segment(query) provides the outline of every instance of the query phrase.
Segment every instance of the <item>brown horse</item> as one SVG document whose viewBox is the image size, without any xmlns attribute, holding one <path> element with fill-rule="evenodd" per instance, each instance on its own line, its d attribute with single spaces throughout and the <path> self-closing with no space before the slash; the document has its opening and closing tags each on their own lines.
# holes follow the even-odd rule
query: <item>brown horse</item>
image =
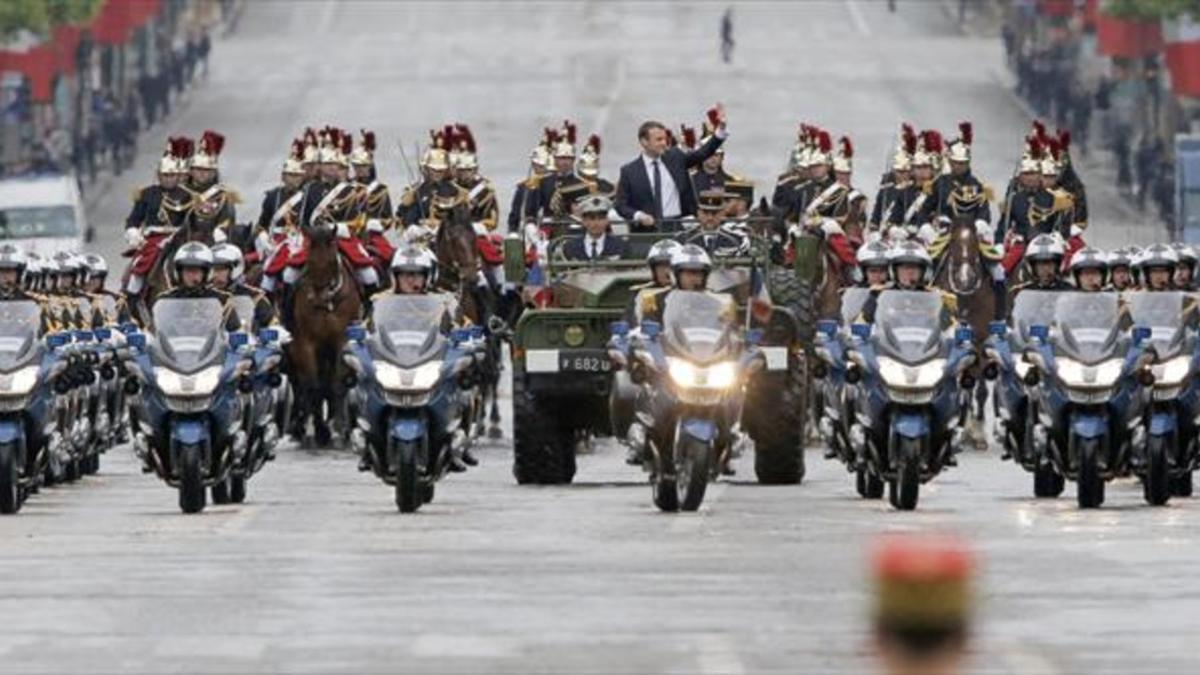
<svg viewBox="0 0 1200 675">
<path fill-rule="evenodd" d="M 974 219 L 960 218 L 953 223 L 939 256 L 935 282 L 940 289 L 956 297 L 958 323 L 972 327 L 976 350 L 982 350 L 989 333 L 989 323 L 995 319 L 996 309 L 996 296 L 993 287 L 991 273 L 981 252 L 980 243 Z M 977 445 L 986 448 L 986 440 L 976 427 L 982 421 L 988 394 L 987 386 L 982 378 L 978 378 L 975 394 L 976 404 L 973 417 L 975 424 L 970 429 Z"/>
<path fill-rule="evenodd" d="M 497 290 L 486 283 L 481 283 L 482 264 L 476 246 L 476 236 L 466 204 L 457 204 L 441 211 L 434 248 L 438 263 L 438 288 L 457 294 L 464 314 L 475 325 L 487 327 L 498 306 Z M 482 369 L 482 379 L 475 421 L 477 433 L 487 432 L 490 437 L 497 438 L 501 436 L 498 397 L 501 357 L 501 340 L 488 329 L 487 358 Z M 486 409 L 488 414 L 486 423 L 483 414 Z"/>
<path fill-rule="evenodd" d="M 334 223 L 322 222 L 304 230 L 308 245 L 307 260 L 292 290 L 293 337 L 288 349 L 290 376 L 295 396 L 291 433 L 297 440 L 305 437 L 308 420 L 312 417 L 316 444 L 325 448 L 333 441 L 329 421 L 331 417 L 340 413 L 345 395 L 339 356 L 346 342 L 346 329 L 353 322 L 362 319 L 363 303 L 355 276 L 339 255 Z"/>
</svg>

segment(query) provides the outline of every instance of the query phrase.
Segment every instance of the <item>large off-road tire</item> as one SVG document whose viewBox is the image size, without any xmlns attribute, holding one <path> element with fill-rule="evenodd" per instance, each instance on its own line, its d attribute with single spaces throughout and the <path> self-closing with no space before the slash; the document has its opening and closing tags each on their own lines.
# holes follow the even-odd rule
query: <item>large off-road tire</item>
<svg viewBox="0 0 1200 675">
<path fill-rule="evenodd" d="M 1099 453 L 1101 449 L 1098 439 L 1080 439 L 1072 437 L 1072 442 L 1076 444 L 1076 451 L 1073 455 L 1078 458 L 1077 495 L 1077 501 L 1080 508 L 1098 508 L 1103 504 L 1105 497 L 1105 482 L 1099 474 L 1097 462 Z"/>
<path fill-rule="evenodd" d="M 17 453 L 18 449 L 15 444 L 9 443 L 0 446 L 0 514 L 15 514 L 20 508 L 23 500 L 19 483 L 19 477 L 17 465 Z"/>
<path fill-rule="evenodd" d="M 813 294 L 813 283 L 799 277 L 793 269 L 776 265 L 770 269 L 768 276 L 768 288 L 772 303 L 789 309 L 797 320 L 798 340 L 809 350 L 813 342 L 817 317 Z"/>
<path fill-rule="evenodd" d="M 199 513 L 205 508 L 207 493 L 203 483 L 203 448 L 195 445 L 181 448 L 178 455 L 180 484 L 179 489 L 179 503 L 182 513 Z"/>
<path fill-rule="evenodd" d="M 525 391 L 521 373 L 513 373 L 513 417 L 514 455 L 513 474 L 519 484 L 566 484 L 572 482 L 576 469 L 574 437 L 569 428 L 564 428 L 561 418 L 551 406 L 542 402 L 536 396 Z"/>
<path fill-rule="evenodd" d="M 804 449 L 806 411 L 804 401 L 804 382 L 802 373 L 790 373 L 785 380 L 773 375 L 761 376 L 748 390 L 743 411 L 747 429 L 755 442 L 755 472 L 759 483 L 769 485 L 799 484 L 806 473 Z"/>
<path fill-rule="evenodd" d="M 1169 439 L 1162 436 L 1149 436 L 1147 443 L 1146 472 L 1142 482 L 1145 500 L 1148 504 L 1156 506 L 1166 505 L 1171 495 L 1171 487 L 1168 467 Z"/>
</svg>

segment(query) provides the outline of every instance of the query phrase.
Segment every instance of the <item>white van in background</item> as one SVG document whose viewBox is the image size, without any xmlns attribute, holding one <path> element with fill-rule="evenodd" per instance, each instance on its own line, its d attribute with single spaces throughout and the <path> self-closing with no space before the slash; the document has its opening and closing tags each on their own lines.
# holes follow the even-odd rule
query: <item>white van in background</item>
<svg viewBox="0 0 1200 675">
<path fill-rule="evenodd" d="M 12 243 L 27 251 L 48 257 L 60 251 L 79 252 L 90 235 L 80 193 L 74 178 L 68 175 L 37 176 L 0 179 L 0 243 Z"/>
</svg>

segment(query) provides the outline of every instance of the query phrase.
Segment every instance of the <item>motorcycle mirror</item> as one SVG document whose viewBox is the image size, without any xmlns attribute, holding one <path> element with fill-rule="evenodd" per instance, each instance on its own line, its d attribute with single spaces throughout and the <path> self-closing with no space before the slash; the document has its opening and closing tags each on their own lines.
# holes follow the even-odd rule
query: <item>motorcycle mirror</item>
<svg viewBox="0 0 1200 675">
<path fill-rule="evenodd" d="M 629 332 L 629 324 L 625 321 L 615 321 L 610 324 L 610 331 L 613 336 L 625 337 Z"/>
<path fill-rule="evenodd" d="M 997 364 L 993 362 L 989 362 L 983 369 L 983 376 L 985 380 L 994 380 L 998 377 L 999 371 Z"/>
<path fill-rule="evenodd" d="M 364 327 L 358 324 L 347 327 L 345 333 L 348 340 L 356 342 L 362 342 L 366 336 L 366 331 Z"/>
<path fill-rule="evenodd" d="M 261 342 L 268 343 L 276 341 L 279 336 L 278 330 L 271 328 L 267 328 L 259 332 L 259 339 Z"/>
<path fill-rule="evenodd" d="M 764 336 L 764 330 L 756 328 L 747 331 L 746 338 L 747 343 L 754 346 L 761 344 Z"/>
<path fill-rule="evenodd" d="M 643 321 L 641 324 L 641 331 L 644 336 L 650 339 L 656 338 L 661 332 L 661 324 L 655 321 Z"/>
<path fill-rule="evenodd" d="M 827 375 L 827 368 L 825 363 L 819 361 L 814 363 L 811 369 L 812 378 L 819 380 L 823 380 Z"/>
<path fill-rule="evenodd" d="M 846 370 L 845 379 L 848 384 L 858 384 L 861 380 L 861 372 L 857 366 L 858 365 L 850 364 Z"/>
<path fill-rule="evenodd" d="M 46 341 L 47 345 L 52 349 L 56 349 L 65 345 L 69 342 L 69 335 L 62 333 L 55 333 L 47 336 Z"/>
<path fill-rule="evenodd" d="M 1138 345 L 1151 337 L 1152 332 L 1150 327 L 1139 325 L 1132 328 L 1132 338 L 1135 345 Z"/>
<path fill-rule="evenodd" d="M 1006 335 L 1007 331 L 1007 326 L 1005 322 L 1001 321 L 994 321 L 989 323 L 989 334 L 1002 337 Z"/>
<path fill-rule="evenodd" d="M 1049 339 L 1049 326 L 1044 324 L 1038 324 L 1030 327 L 1030 337 L 1045 341 Z"/>
<path fill-rule="evenodd" d="M 128 336 L 127 343 L 129 347 L 139 349 L 144 349 L 146 345 L 146 335 L 142 333 L 135 333 Z"/>
<path fill-rule="evenodd" d="M 974 333 L 973 328 L 966 326 L 961 326 L 955 330 L 955 340 L 959 343 L 969 343 L 973 341 L 974 337 Z"/>
<path fill-rule="evenodd" d="M 76 341 L 84 342 L 88 342 L 93 339 L 93 335 L 91 331 L 79 330 L 74 332 L 74 337 Z"/>
<path fill-rule="evenodd" d="M 133 396 L 137 394 L 140 390 L 140 384 L 136 379 L 130 378 L 125 381 L 123 388 L 126 395 Z"/>
<path fill-rule="evenodd" d="M 275 372 L 271 372 L 267 377 L 267 382 L 269 387 L 273 389 L 281 386 L 283 381 L 282 377 L 279 373 Z"/>
<path fill-rule="evenodd" d="M 837 322 L 832 320 L 821 320 L 817 322 L 816 327 L 817 332 L 831 338 L 835 335 L 838 327 Z"/>
<path fill-rule="evenodd" d="M 871 325 L 864 323 L 855 323 L 851 325 L 851 334 L 856 337 L 862 340 L 866 340 L 870 337 L 871 331 Z"/>
<path fill-rule="evenodd" d="M 94 331 L 95 339 L 102 341 L 107 341 L 112 338 L 112 333 L 111 329 L 107 328 L 99 328 Z"/>
</svg>

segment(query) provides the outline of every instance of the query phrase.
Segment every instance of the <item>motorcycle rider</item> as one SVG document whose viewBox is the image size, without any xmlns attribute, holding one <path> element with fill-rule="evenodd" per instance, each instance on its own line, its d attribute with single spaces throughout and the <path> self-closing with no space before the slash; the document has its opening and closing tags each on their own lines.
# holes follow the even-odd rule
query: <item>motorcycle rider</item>
<svg viewBox="0 0 1200 675">
<path fill-rule="evenodd" d="M 0 248 L 0 302 L 34 301 L 42 306 L 41 319 L 41 334 L 49 333 L 51 328 L 48 314 L 45 310 L 45 301 L 43 297 L 31 294 L 22 287 L 22 283 L 28 264 L 26 256 L 19 248 L 12 244 L 2 244 Z"/>
<path fill-rule="evenodd" d="M 1048 291 L 1067 291 L 1074 290 L 1061 276 L 1062 264 L 1066 254 L 1065 244 L 1057 234 L 1042 234 L 1032 238 L 1025 252 L 1024 260 L 1030 280 L 1013 288 L 1011 293 L 1013 298 L 1024 289 Z"/>
<path fill-rule="evenodd" d="M 177 285 L 158 296 L 155 300 L 178 298 L 214 298 L 220 300 L 224 307 L 224 317 L 223 326 L 226 331 L 235 332 L 241 329 L 241 321 L 229 302 L 229 294 L 214 288 L 210 283 L 210 277 L 214 262 L 212 250 L 201 242 L 189 242 L 182 245 L 174 256 L 172 263 Z"/>
<path fill-rule="evenodd" d="M 1185 291 L 1193 291 L 1197 290 L 1195 274 L 1198 258 L 1195 250 L 1192 246 L 1178 241 L 1173 246 L 1178 255 L 1179 262 L 1176 268 L 1174 282 L 1177 289 Z"/>
<path fill-rule="evenodd" d="M 1133 261 L 1128 248 L 1120 248 L 1109 253 L 1107 260 L 1107 270 L 1110 289 L 1119 292 L 1132 289 L 1136 286 L 1132 267 Z"/>
<path fill-rule="evenodd" d="M 647 255 L 647 263 L 651 272 L 651 281 L 632 287 L 635 292 L 627 308 L 626 317 L 632 327 L 637 325 L 640 319 L 639 309 L 642 305 L 642 295 L 658 294 L 667 291 L 672 285 L 671 257 L 684 245 L 673 239 L 664 239 L 653 243 Z"/>
<path fill-rule="evenodd" d="M 1172 247 L 1162 244 L 1154 244 L 1143 251 L 1135 263 L 1142 281 L 1142 290 L 1158 292 L 1176 290 L 1173 284 L 1175 271 L 1179 264 L 1179 258 L 1177 253 Z"/>
<path fill-rule="evenodd" d="M 97 301 L 106 298 L 111 299 L 111 307 L 114 311 L 111 317 L 101 307 L 97 310 L 102 314 L 106 325 L 131 321 L 125 295 L 106 289 L 108 270 L 107 262 L 100 254 L 90 253 L 83 257 L 84 276 L 83 283 L 83 291 Z"/>
<path fill-rule="evenodd" d="M 259 289 L 250 287 L 244 283 L 244 260 L 242 251 L 236 246 L 225 241 L 212 246 L 213 263 L 210 276 L 210 283 L 217 290 L 233 296 L 243 296 L 252 298 L 255 306 L 252 331 L 256 334 L 263 329 L 276 323 L 276 314 L 273 306 L 267 298 L 265 293 Z"/>
<path fill-rule="evenodd" d="M 856 285 L 860 288 L 881 289 L 885 287 L 888 281 L 890 264 L 889 259 L 890 248 L 881 241 L 871 241 L 860 247 L 856 254 L 858 265 L 855 272 Z"/>
<path fill-rule="evenodd" d="M 905 241 L 896 245 L 889 254 L 888 259 L 890 268 L 891 282 L 878 290 L 923 291 L 937 290 L 932 287 L 933 261 L 924 247 L 916 241 Z M 945 330 L 953 325 L 957 309 L 956 295 L 940 291 L 942 299 L 941 329 Z M 874 324 L 879 292 L 874 292 L 863 305 L 860 321 L 870 324 Z"/>
<path fill-rule="evenodd" d="M 1100 292 L 1106 289 L 1107 257 L 1103 251 L 1090 247 L 1086 247 L 1077 252 L 1072 258 L 1069 269 L 1077 290 L 1087 292 Z"/>
<path fill-rule="evenodd" d="M 61 326 L 68 329 L 88 330 L 103 324 L 102 318 L 96 315 L 86 296 L 80 289 L 80 280 L 84 273 L 82 258 L 73 253 L 62 251 L 54 255 L 56 267 L 52 277 L 52 284 L 48 294 Z"/>
</svg>

